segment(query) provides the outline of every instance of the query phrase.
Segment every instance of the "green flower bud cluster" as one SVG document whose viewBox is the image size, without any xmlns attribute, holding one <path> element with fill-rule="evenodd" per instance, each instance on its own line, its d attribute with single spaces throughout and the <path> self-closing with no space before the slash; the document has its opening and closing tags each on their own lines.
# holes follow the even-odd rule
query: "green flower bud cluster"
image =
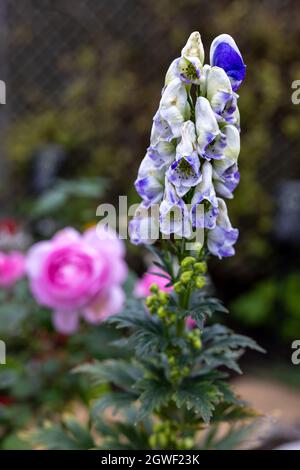
<svg viewBox="0 0 300 470">
<path fill-rule="evenodd" d="M 146 298 L 146 304 L 151 314 L 157 314 L 161 320 L 165 321 L 168 325 L 173 322 L 176 321 L 176 315 L 168 310 L 167 306 L 170 298 L 170 294 L 166 292 L 160 290 L 156 284 L 151 284 L 150 290 L 152 294 Z"/>
<path fill-rule="evenodd" d="M 183 378 L 189 375 L 190 371 L 189 366 L 179 367 L 177 363 L 175 356 L 176 352 L 172 353 L 167 356 L 168 363 L 170 368 L 170 377 L 173 382 L 180 382 L 182 378 Z"/>
<path fill-rule="evenodd" d="M 205 262 L 198 262 L 195 258 L 191 256 L 186 256 L 182 261 L 180 267 L 180 276 L 178 281 L 174 285 L 174 289 L 177 294 L 184 292 L 186 288 L 200 289 L 205 286 L 206 282 L 205 274 L 207 270 L 207 266 Z"/>
<path fill-rule="evenodd" d="M 196 328 L 187 333 L 187 337 L 192 346 L 196 349 L 201 349 L 202 345 L 201 337 L 201 333 L 200 329 Z"/>
<path fill-rule="evenodd" d="M 194 445 L 193 439 L 189 437 L 178 438 L 178 430 L 177 425 L 174 421 L 170 421 L 166 420 L 166 421 L 154 424 L 153 429 L 153 434 L 150 436 L 149 441 L 151 448 L 156 449 L 182 449 L 186 450 L 191 449 Z"/>
</svg>

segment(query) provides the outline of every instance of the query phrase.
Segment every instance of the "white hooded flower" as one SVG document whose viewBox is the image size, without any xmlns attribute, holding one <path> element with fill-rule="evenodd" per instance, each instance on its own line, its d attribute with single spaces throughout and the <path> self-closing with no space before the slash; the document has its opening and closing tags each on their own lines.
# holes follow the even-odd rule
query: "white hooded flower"
<svg viewBox="0 0 300 470">
<path fill-rule="evenodd" d="M 189 84 L 200 84 L 201 75 L 202 71 L 202 67 L 204 59 L 204 49 L 202 44 L 201 37 L 199 32 L 193 32 L 190 36 L 186 44 L 182 50 L 181 57 L 174 60 L 171 64 L 167 72 L 165 80 L 166 85 L 170 83 L 174 78 L 180 78 L 184 83 Z"/>
<path fill-rule="evenodd" d="M 129 225 L 129 232 L 130 238 L 132 243 L 137 245 L 140 244 L 152 244 L 156 242 L 159 238 L 159 215 L 157 207 L 151 208 L 151 210 L 147 209 L 141 205 L 140 205 L 136 211 L 134 216 Z"/>
<path fill-rule="evenodd" d="M 135 187 L 138 193 L 143 200 L 144 207 L 149 207 L 154 204 L 159 202 L 162 198 L 164 190 L 164 183 L 165 171 L 163 167 L 161 168 L 156 167 L 153 161 L 147 153 L 142 161 L 138 172 L 138 176 L 135 182 Z"/>
<path fill-rule="evenodd" d="M 180 237 L 190 238 L 192 232 L 188 209 L 186 205 L 182 199 L 177 195 L 175 189 L 170 182 L 166 179 L 165 187 L 165 191 L 164 198 L 160 206 L 160 229 L 163 234 L 166 235 L 174 234 Z"/>
<path fill-rule="evenodd" d="M 185 86 L 180 79 L 173 79 L 167 86 L 164 91 L 160 102 L 159 111 L 162 118 L 169 126 L 172 132 L 173 137 L 177 138 L 181 136 L 181 127 L 185 120 L 189 118 L 190 110 L 187 100 L 187 92 Z"/>
<path fill-rule="evenodd" d="M 195 126 L 192 121 L 186 121 L 182 127 L 182 138 L 176 149 L 176 159 L 169 168 L 166 174 L 170 182 L 176 187 L 176 191 L 179 196 L 182 197 L 194 186 L 201 180 L 200 163 L 196 148 L 196 137 Z"/>
<path fill-rule="evenodd" d="M 239 234 L 238 229 L 234 229 L 232 226 L 228 216 L 227 206 L 223 199 L 218 198 L 218 206 L 219 212 L 217 218 L 216 225 L 213 229 L 208 231 L 208 238 L 207 242 L 209 251 L 214 255 L 220 258 L 225 257 L 232 256 L 236 253 L 233 246 L 237 240 Z"/>
<path fill-rule="evenodd" d="M 223 158 L 220 160 L 215 160 L 213 164 L 213 176 L 215 188 L 218 194 L 223 197 L 229 198 L 233 197 L 232 193 L 238 184 L 239 183 L 240 175 L 238 169 L 237 163 L 240 150 L 240 134 L 236 127 L 231 125 L 226 125 L 223 130 L 226 144 L 223 150 Z"/>
<path fill-rule="evenodd" d="M 194 194 L 191 203 L 192 204 L 191 213 L 192 226 L 198 228 L 206 228 L 210 229 L 214 228 L 216 224 L 216 220 L 218 213 L 218 203 L 215 192 L 214 186 L 212 180 L 212 164 L 206 160 L 202 166 L 202 181 L 196 186 Z M 203 211 L 199 211 L 200 203 L 203 207 Z"/>
<path fill-rule="evenodd" d="M 236 111 L 238 95 L 233 92 L 230 80 L 226 73 L 222 68 L 214 66 L 215 67 L 211 67 L 207 74 L 206 85 L 206 91 L 207 97 L 216 116 L 219 121 L 225 121 L 233 124 L 235 110 Z"/>
<path fill-rule="evenodd" d="M 195 109 L 195 113 L 196 127 L 197 137 L 198 151 L 201 156 L 204 156 L 206 150 L 215 140 L 221 133 L 219 127 L 216 117 L 213 111 L 207 98 L 201 96 L 197 98 Z"/>
</svg>

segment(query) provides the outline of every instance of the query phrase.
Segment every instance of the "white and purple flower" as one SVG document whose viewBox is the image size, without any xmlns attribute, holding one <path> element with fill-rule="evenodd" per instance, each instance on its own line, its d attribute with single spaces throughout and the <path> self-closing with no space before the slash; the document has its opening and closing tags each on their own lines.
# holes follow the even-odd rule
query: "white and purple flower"
<svg viewBox="0 0 300 470">
<path fill-rule="evenodd" d="M 164 198 L 160 206 L 160 230 L 162 234 L 167 235 L 174 234 L 181 238 L 189 238 L 191 235 L 191 225 L 188 208 L 185 203 L 176 193 L 175 189 L 172 184 L 166 180 L 165 191 Z"/>
<path fill-rule="evenodd" d="M 183 83 L 188 84 L 200 84 L 201 74 L 203 64 L 204 56 L 204 51 L 201 39 L 199 32 L 193 32 L 190 36 L 186 44 L 181 53 L 181 57 L 174 60 L 171 64 L 168 70 L 166 75 L 165 84 L 167 85 L 175 78 L 179 78 Z"/>
<path fill-rule="evenodd" d="M 196 137 L 195 126 L 192 121 L 186 121 L 182 127 L 182 138 L 176 149 L 176 159 L 169 168 L 166 174 L 169 180 L 176 188 L 177 196 L 183 197 L 190 189 L 192 187 L 197 185 L 201 179 L 199 156 L 196 149 Z"/>
<path fill-rule="evenodd" d="M 218 121 L 235 124 L 237 118 L 236 117 L 237 100 L 238 96 L 232 89 L 230 80 L 226 73 L 222 68 L 214 66 L 210 68 L 207 74 L 206 85 L 206 93 L 212 109 Z"/>
<path fill-rule="evenodd" d="M 214 144 L 216 140 L 221 134 L 217 120 L 213 111 L 207 98 L 201 96 L 197 98 L 195 109 L 196 132 L 197 134 L 197 145 L 198 153 L 204 158 L 208 158 L 206 154 L 212 144 Z M 210 156 L 209 158 L 221 158 L 222 154 L 215 153 L 215 156 Z"/>
<path fill-rule="evenodd" d="M 197 185 L 191 202 L 192 206 L 191 211 L 192 228 L 204 228 L 211 229 L 216 226 L 216 220 L 218 213 L 218 202 L 212 180 L 212 166 L 210 162 L 206 161 L 202 166 L 202 181 Z M 199 210 L 201 204 L 203 210 Z"/>
<path fill-rule="evenodd" d="M 132 243 L 136 245 L 143 244 L 149 245 L 155 243 L 159 238 L 159 214 L 156 206 L 150 209 L 146 209 L 141 205 L 137 209 L 133 218 L 129 223 L 129 232 L 130 238 Z"/>
<path fill-rule="evenodd" d="M 235 91 L 239 88 L 245 77 L 246 71 L 246 65 L 245 65 L 241 54 L 235 42 L 231 36 L 227 34 L 222 34 L 214 39 L 211 46 L 210 51 L 210 62 L 212 66 L 216 66 L 221 68 L 225 71 L 229 78 L 231 82 L 233 91 Z"/>
<path fill-rule="evenodd" d="M 216 226 L 212 229 L 208 231 L 207 245 L 210 252 L 214 255 L 220 258 L 225 257 L 232 256 L 235 254 L 235 250 L 233 246 L 236 242 L 238 238 L 239 233 L 238 229 L 233 228 L 230 222 L 228 215 L 227 208 L 226 204 L 222 198 L 218 198 L 218 209 L 219 211 L 216 222 Z"/>
<path fill-rule="evenodd" d="M 138 172 L 138 176 L 135 182 L 135 186 L 136 190 L 140 196 L 143 200 L 143 205 L 147 208 L 154 204 L 158 203 L 162 199 L 164 190 L 164 180 L 165 172 L 163 168 L 157 168 L 154 163 L 152 159 L 147 153 L 142 161 Z"/>
<path fill-rule="evenodd" d="M 236 127 L 231 125 L 226 125 L 223 130 L 226 142 L 226 144 L 223 150 L 223 159 L 213 162 L 213 178 L 214 184 L 217 194 L 223 197 L 229 198 L 233 197 L 232 193 L 238 184 L 239 183 L 240 175 L 238 169 L 237 163 L 240 150 L 240 134 Z"/>
<path fill-rule="evenodd" d="M 160 118 L 165 121 L 171 129 L 172 135 L 175 138 L 179 138 L 181 135 L 181 129 L 182 125 L 190 116 L 190 107 L 187 100 L 187 93 L 186 88 L 184 84 L 179 78 L 174 78 L 165 88 L 162 95 L 159 108 Z"/>
</svg>

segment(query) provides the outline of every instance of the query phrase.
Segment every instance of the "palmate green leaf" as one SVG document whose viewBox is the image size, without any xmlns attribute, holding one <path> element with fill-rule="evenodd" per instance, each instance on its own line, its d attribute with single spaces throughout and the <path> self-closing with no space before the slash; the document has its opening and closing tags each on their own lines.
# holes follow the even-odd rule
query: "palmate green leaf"
<svg viewBox="0 0 300 470">
<path fill-rule="evenodd" d="M 168 381 L 152 378 L 154 379 L 143 379 L 138 382 L 134 388 L 140 392 L 139 400 L 140 402 L 140 408 L 137 415 L 137 422 L 142 420 L 153 412 L 158 410 L 165 405 L 170 401 L 172 397 L 172 392 L 171 385 Z"/>
<path fill-rule="evenodd" d="M 191 305 L 191 309 L 194 311 L 201 311 L 205 312 L 210 316 L 214 313 L 218 312 L 223 313 L 228 313 L 228 310 L 219 299 L 212 297 L 207 296 L 202 294 L 199 294 L 192 297 Z"/>
<path fill-rule="evenodd" d="M 262 414 L 253 409 L 248 406 L 246 402 L 237 398 L 238 403 L 234 404 L 234 403 L 225 401 L 217 405 L 214 412 L 213 417 L 211 423 L 225 422 L 232 422 L 243 421 L 255 418 L 260 418 Z"/>
<path fill-rule="evenodd" d="M 219 312 L 228 313 L 228 311 L 220 301 L 214 298 L 208 297 L 202 295 L 195 298 L 191 303 L 190 309 L 183 309 L 176 307 L 174 307 L 176 314 L 182 318 L 191 317 L 195 320 L 198 327 L 202 329 L 205 320 L 211 317 L 214 313 Z"/>
<path fill-rule="evenodd" d="M 258 345 L 254 340 L 248 337 L 243 335 L 235 334 L 229 329 L 222 325 L 216 324 L 210 327 L 206 327 L 203 332 L 202 338 L 205 345 L 210 352 L 215 351 L 223 351 L 227 349 L 248 348 L 255 350 L 259 352 L 265 352 L 265 350 Z"/>
<path fill-rule="evenodd" d="M 121 409 L 127 408 L 133 405 L 136 401 L 138 397 L 138 394 L 132 392 L 124 391 L 114 391 L 112 392 L 108 392 L 103 394 L 100 399 L 95 401 L 92 406 L 92 415 L 94 416 L 101 412 L 107 408 L 112 408 L 113 415 Z"/>
<path fill-rule="evenodd" d="M 94 421 L 95 428 L 100 434 L 103 439 L 100 446 L 101 450 L 144 450 L 149 448 L 148 437 L 148 433 L 147 433 L 143 422 L 138 425 L 128 422 L 115 421 L 108 423 L 105 422 L 99 418 Z"/>
<path fill-rule="evenodd" d="M 237 361 L 240 357 L 242 353 L 241 350 L 235 351 L 227 350 L 229 351 L 222 351 L 222 353 L 216 353 L 213 349 L 212 351 L 204 349 L 198 356 L 198 360 L 202 360 L 205 364 L 204 369 L 208 371 L 214 370 L 222 366 L 241 374 L 242 372 L 239 366 Z"/>
<path fill-rule="evenodd" d="M 165 337 L 161 321 L 152 317 L 146 312 L 142 301 L 137 299 L 133 299 L 128 302 L 123 312 L 119 315 L 112 316 L 108 321 L 111 324 L 116 325 L 117 328 L 132 328 L 133 332 L 127 341 L 129 349 L 134 348 L 136 351 L 137 357 L 139 357 L 155 353 L 160 351 L 166 347 L 166 337 Z"/>
<path fill-rule="evenodd" d="M 225 435 L 221 438 L 212 442 L 209 448 L 212 450 L 230 450 L 235 449 L 239 446 L 244 443 L 246 439 L 250 438 L 251 434 L 255 430 L 256 423 L 252 423 L 247 425 L 242 424 L 237 426 L 232 426 Z"/>
<path fill-rule="evenodd" d="M 143 372 L 141 368 L 125 361 L 119 360 L 110 360 L 112 361 L 96 362 L 89 364 L 84 364 L 77 367 L 72 371 L 75 373 L 80 373 L 87 374 L 90 378 L 94 386 L 107 383 L 115 384 L 115 386 L 126 389 L 130 389 L 136 382 L 139 379 L 143 376 Z"/>
<path fill-rule="evenodd" d="M 205 423 L 209 423 L 216 405 L 219 403 L 223 395 L 216 385 L 211 382 L 207 382 L 203 381 L 199 382 L 190 379 L 186 379 L 181 384 L 174 397 L 178 408 L 185 406 L 188 410 L 193 410 L 200 415 Z"/>
<path fill-rule="evenodd" d="M 95 447 L 94 441 L 88 430 L 83 427 L 77 422 L 73 420 L 69 420 L 62 424 L 52 426 L 49 428 L 45 428 L 38 431 L 33 438 L 33 443 L 42 444 L 47 450 L 88 450 Z"/>
</svg>

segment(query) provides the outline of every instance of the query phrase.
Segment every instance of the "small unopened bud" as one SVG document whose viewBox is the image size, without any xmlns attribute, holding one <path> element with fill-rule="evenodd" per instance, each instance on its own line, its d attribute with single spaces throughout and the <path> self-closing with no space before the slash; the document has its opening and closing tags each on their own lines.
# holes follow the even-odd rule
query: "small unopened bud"
<svg viewBox="0 0 300 470">
<path fill-rule="evenodd" d="M 198 276 L 195 281 L 195 284 L 198 289 L 202 289 L 206 284 L 206 280 L 204 276 Z"/>
<path fill-rule="evenodd" d="M 187 284 L 191 279 L 193 275 L 193 271 L 185 271 L 185 272 L 181 274 L 180 279 L 182 283 Z"/>
<path fill-rule="evenodd" d="M 154 294 L 158 293 L 159 289 L 157 283 L 156 285 L 155 283 L 151 285 L 149 290 Z"/>
<path fill-rule="evenodd" d="M 178 295 L 182 290 L 182 284 L 180 282 L 176 282 L 174 285 L 174 290 Z"/>
<path fill-rule="evenodd" d="M 161 306 L 162 307 L 159 307 L 157 312 L 159 317 L 161 318 L 165 318 L 166 317 L 166 313 L 165 309 Z"/>
<path fill-rule="evenodd" d="M 199 338 L 195 338 L 193 342 L 193 347 L 194 345 L 195 349 L 201 349 L 202 345 L 201 339 Z"/>
<path fill-rule="evenodd" d="M 203 274 L 207 272 L 207 264 L 204 262 L 198 262 L 194 264 L 194 270 L 198 273 L 203 273 Z"/>
<path fill-rule="evenodd" d="M 195 260 L 192 256 L 188 256 L 184 258 L 181 263 L 181 267 L 184 269 L 188 268 L 194 265 L 195 261 Z"/>
<path fill-rule="evenodd" d="M 161 303 L 166 304 L 168 302 L 169 298 L 169 294 L 163 291 L 159 291 L 158 296 L 159 299 Z"/>
</svg>

